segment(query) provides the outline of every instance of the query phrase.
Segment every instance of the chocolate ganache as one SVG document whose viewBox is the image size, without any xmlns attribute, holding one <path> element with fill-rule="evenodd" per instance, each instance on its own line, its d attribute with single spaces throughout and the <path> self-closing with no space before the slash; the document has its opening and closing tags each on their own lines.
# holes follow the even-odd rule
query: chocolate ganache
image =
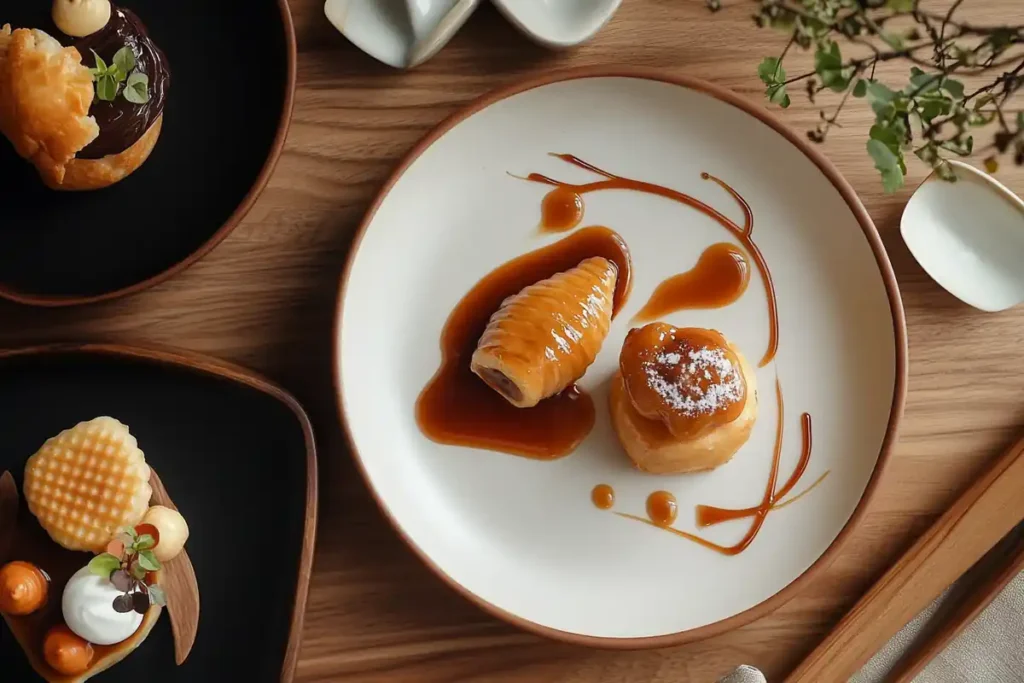
<svg viewBox="0 0 1024 683">
<path fill-rule="evenodd" d="M 81 55 L 83 64 L 90 67 L 96 66 L 93 50 L 108 64 L 112 63 L 114 55 L 121 48 L 127 46 L 133 51 L 136 61 L 135 71 L 148 75 L 149 100 L 142 104 L 133 104 L 119 94 L 112 102 L 94 98 L 89 112 L 95 119 L 99 127 L 99 136 L 77 154 L 78 159 L 96 159 L 122 152 L 139 140 L 163 112 L 170 80 L 170 70 L 166 56 L 153 42 L 141 20 L 132 11 L 114 6 L 109 21 L 101 30 L 81 38 L 75 38 L 59 32 L 55 35 L 62 44 L 75 47 Z"/>
</svg>

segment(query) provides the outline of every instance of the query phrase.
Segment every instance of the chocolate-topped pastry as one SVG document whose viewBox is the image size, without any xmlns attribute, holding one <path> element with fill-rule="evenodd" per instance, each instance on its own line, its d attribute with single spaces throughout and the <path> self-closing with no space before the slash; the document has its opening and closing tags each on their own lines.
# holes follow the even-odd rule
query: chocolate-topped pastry
<svg viewBox="0 0 1024 683">
<path fill-rule="evenodd" d="M 129 10 L 114 6 L 107 0 L 54 0 L 50 30 L 3 27 L 0 31 L 0 130 L 12 143 L 18 153 L 36 166 L 44 182 L 55 189 L 81 190 L 102 188 L 117 182 L 136 170 L 148 157 L 159 136 L 171 74 L 165 54 L 153 43 L 141 19 Z"/>
</svg>

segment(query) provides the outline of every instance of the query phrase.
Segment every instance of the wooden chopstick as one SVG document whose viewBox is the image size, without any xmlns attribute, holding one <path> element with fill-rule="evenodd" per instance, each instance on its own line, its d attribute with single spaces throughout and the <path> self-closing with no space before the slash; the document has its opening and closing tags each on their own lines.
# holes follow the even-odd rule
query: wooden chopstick
<svg viewBox="0 0 1024 683">
<path fill-rule="evenodd" d="M 959 598 L 948 608 L 946 602 L 932 618 L 940 624 L 936 630 L 930 627 L 931 634 L 924 636 L 924 641 L 902 657 L 884 679 L 888 683 L 910 683 L 934 657 L 944 650 L 957 635 L 977 618 L 992 601 L 1024 568 L 1024 524 L 1020 524 L 982 560 L 976 568 L 983 570 L 984 575 L 975 582 L 971 580 Z M 963 579 L 969 580 L 976 569 L 972 569 Z"/>
<path fill-rule="evenodd" d="M 898 631 L 1010 532 L 1024 519 L 1024 439 L 1020 439 L 993 463 L 987 471 L 959 497 L 949 510 L 896 562 L 785 681 L 789 683 L 813 683 L 847 680 Z"/>
</svg>

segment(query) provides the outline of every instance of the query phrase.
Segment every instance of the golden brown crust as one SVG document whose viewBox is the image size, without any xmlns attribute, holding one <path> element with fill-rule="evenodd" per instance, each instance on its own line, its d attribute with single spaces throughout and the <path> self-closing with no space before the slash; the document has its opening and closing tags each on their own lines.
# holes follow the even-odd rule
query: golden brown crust
<svg viewBox="0 0 1024 683">
<path fill-rule="evenodd" d="M 47 183 L 51 188 L 61 190 L 91 190 L 103 188 L 118 182 L 136 170 L 147 160 L 159 137 L 162 127 L 163 115 L 161 114 L 144 134 L 129 148 L 118 154 L 105 156 L 99 159 L 72 159 L 67 165 L 63 182 L 58 185 Z"/>
<path fill-rule="evenodd" d="M 162 127 L 162 114 L 132 146 L 120 153 L 97 159 L 78 159 L 75 155 L 95 139 L 100 131 L 94 118 L 87 114 L 94 98 L 92 76 L 74 47 L 65 48 L 43 31 L 32 29 L 11 30 L 8 24 L 0 30 L 0 131 L 11 141 L 19 155 L 35 165 L 45 185 L 57 190 L 92 190 L 109 186 L 125 178 L 145 162 L 156 143 Z"/>
<path fill-rule="evenodd" d="M 34 164 L 47 185 L 59 186 L 64 178 L 66 165 L 78 152 L 98 136 L 99 128 L 94 118 L 88 115 L 94 94 L 92 78 L 88 68 L 81 64 L 81 57 L 74 47 L 65 48 L 43 31 L 32 29 L 19 29 L 12 31 L 7 24 L 0 32 L 0 131 L 11 141 L 19 155 Z"/>
<path fill-rule="evenodd" d="M 608 332 L 612 313 L 617 270 L 615 264 L 601 257 L 593 257 L 568 270 L 529 286 L 504 301 L 500 309 L 493 314 L 471 359 L 471 370 L 514 405 L 523 408 L 535 406 L 539 401 L 559 393 L 581 377 L 596 357 Z"/>
<path fill-rule="evenodd" d="M 654 420 L 644 417 L 631 402 L 620 371 L 613 377 L 609 398 L 609 407 L 613 425 L 624 450 L 639 470 L 654 474 L 686 473 L 713 469 L 729 461 L 749 437 L 757 417 L 756 373 L 736 347 L 731 347 L 737 356 L 747 388 L 747 397 L 742 411 L 736 419 L 694 439 L 680 439 L 674 436 L 661 420 Z"/>
</svg>

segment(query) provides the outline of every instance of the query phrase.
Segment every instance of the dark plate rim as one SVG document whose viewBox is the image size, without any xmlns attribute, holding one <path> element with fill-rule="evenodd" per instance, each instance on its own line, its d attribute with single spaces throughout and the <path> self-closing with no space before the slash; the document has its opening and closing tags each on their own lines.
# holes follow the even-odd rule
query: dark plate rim
<svg viewBox="0 0 1024 683">
<path fill-rule="evenodd" d="M 709 638 L 738 628 L 767 615 L 792 599 L 830 566 L 862 521 L 877 490 L 895 445 L 907 395 L 908 351 L 906 319 L 896 277 L 876 226 L 850 183 L 842 175 L 835 164 L 802 136 L 792 131 L 762 105 L 751 101 L 724 87 L 699 78 L 656 68 L 620 66 L 586 66 L 553 71 L 519 80 L 478 97 L 443 120 L 429 132 L 402 158 L 376 195 L 358 228 L 341 275 L 333 329 L 332 352 L 334 382 L 339 416 L 353 459 L 376 503 L 399 537 L 429 569 L 451 588 L 489 614 L 524 630 L 552 639 L 578 645 L 610 649 L 643 649 L 673 646 Z M 874 256 L 886 291 L 893 323 L 895 359 L 893 397 L 886 429 L 872 473 L 856 507 L 834 540 L 814 562 L 781 590 L 759 603 L 730 617 L 698 627 L 664 635 L 624 638 L 583 635 L 544 626 L 507 611 L 485 600 L 460 584 L 431 559 L 406 533 L 372 483 L 354 441 L 346 415 L 340 353 L 341 326 L 350 273 L 358 255 L 360 245 L 375 215 L 396 183 L 422 154 L 454 126 L 480 111 L 507 98 L 543 86 L 580 78 L 630 78 L 660 82 L 703 93 L 732 106 L 759 120 L 777 132 L 804 154 L 835 187 L 854 215 Z"/>
<path fill-rule="evenodd" d="M 318 501 L 318 470 L 315 440 L 311 423 L 303 407 L 290 393 L 261 375 L 240 366 L 208 356 L 166 346 L 132 346 L 103 343 L 59 343 L 0 350 L 0 367 L 5 362 L 28 358 L 51 356 L 96 356 L 146 362 L 156 365 L 187 370 L 197 374 L 229 380 L 267 394 L 290 409 L 300 424 L 306 445 L 306 499 L 303 544 L 298 571 L 289 636 L 281 671 L 281 683 L 290 683 L 294 678 L 299 656 L 316 540 Z"/>
<path fill-rule="evenodd" d="M 0 298 L 26 305 L 51 308 L 77 306 L 116 299 L 148 289 L 169 279 L 182 272 L 207 255 L 229 235 L 247 215 L 269 182 L 284 148 L 292 117 L 297 79 L 297 45 L 293 19 L 287 0 L 276 0 L 281 14 L 281 25 L 285 35 L 286 79 L 280 120 L 266 160 L 250 189 L 222 226 L 201 246 L 183 259 L 161 272 L 144 280 L 122 288 L 98 294 L 85 296 L 65 295 L 44 295 L 16 289 L 0 282 Z"/>
</svg>

